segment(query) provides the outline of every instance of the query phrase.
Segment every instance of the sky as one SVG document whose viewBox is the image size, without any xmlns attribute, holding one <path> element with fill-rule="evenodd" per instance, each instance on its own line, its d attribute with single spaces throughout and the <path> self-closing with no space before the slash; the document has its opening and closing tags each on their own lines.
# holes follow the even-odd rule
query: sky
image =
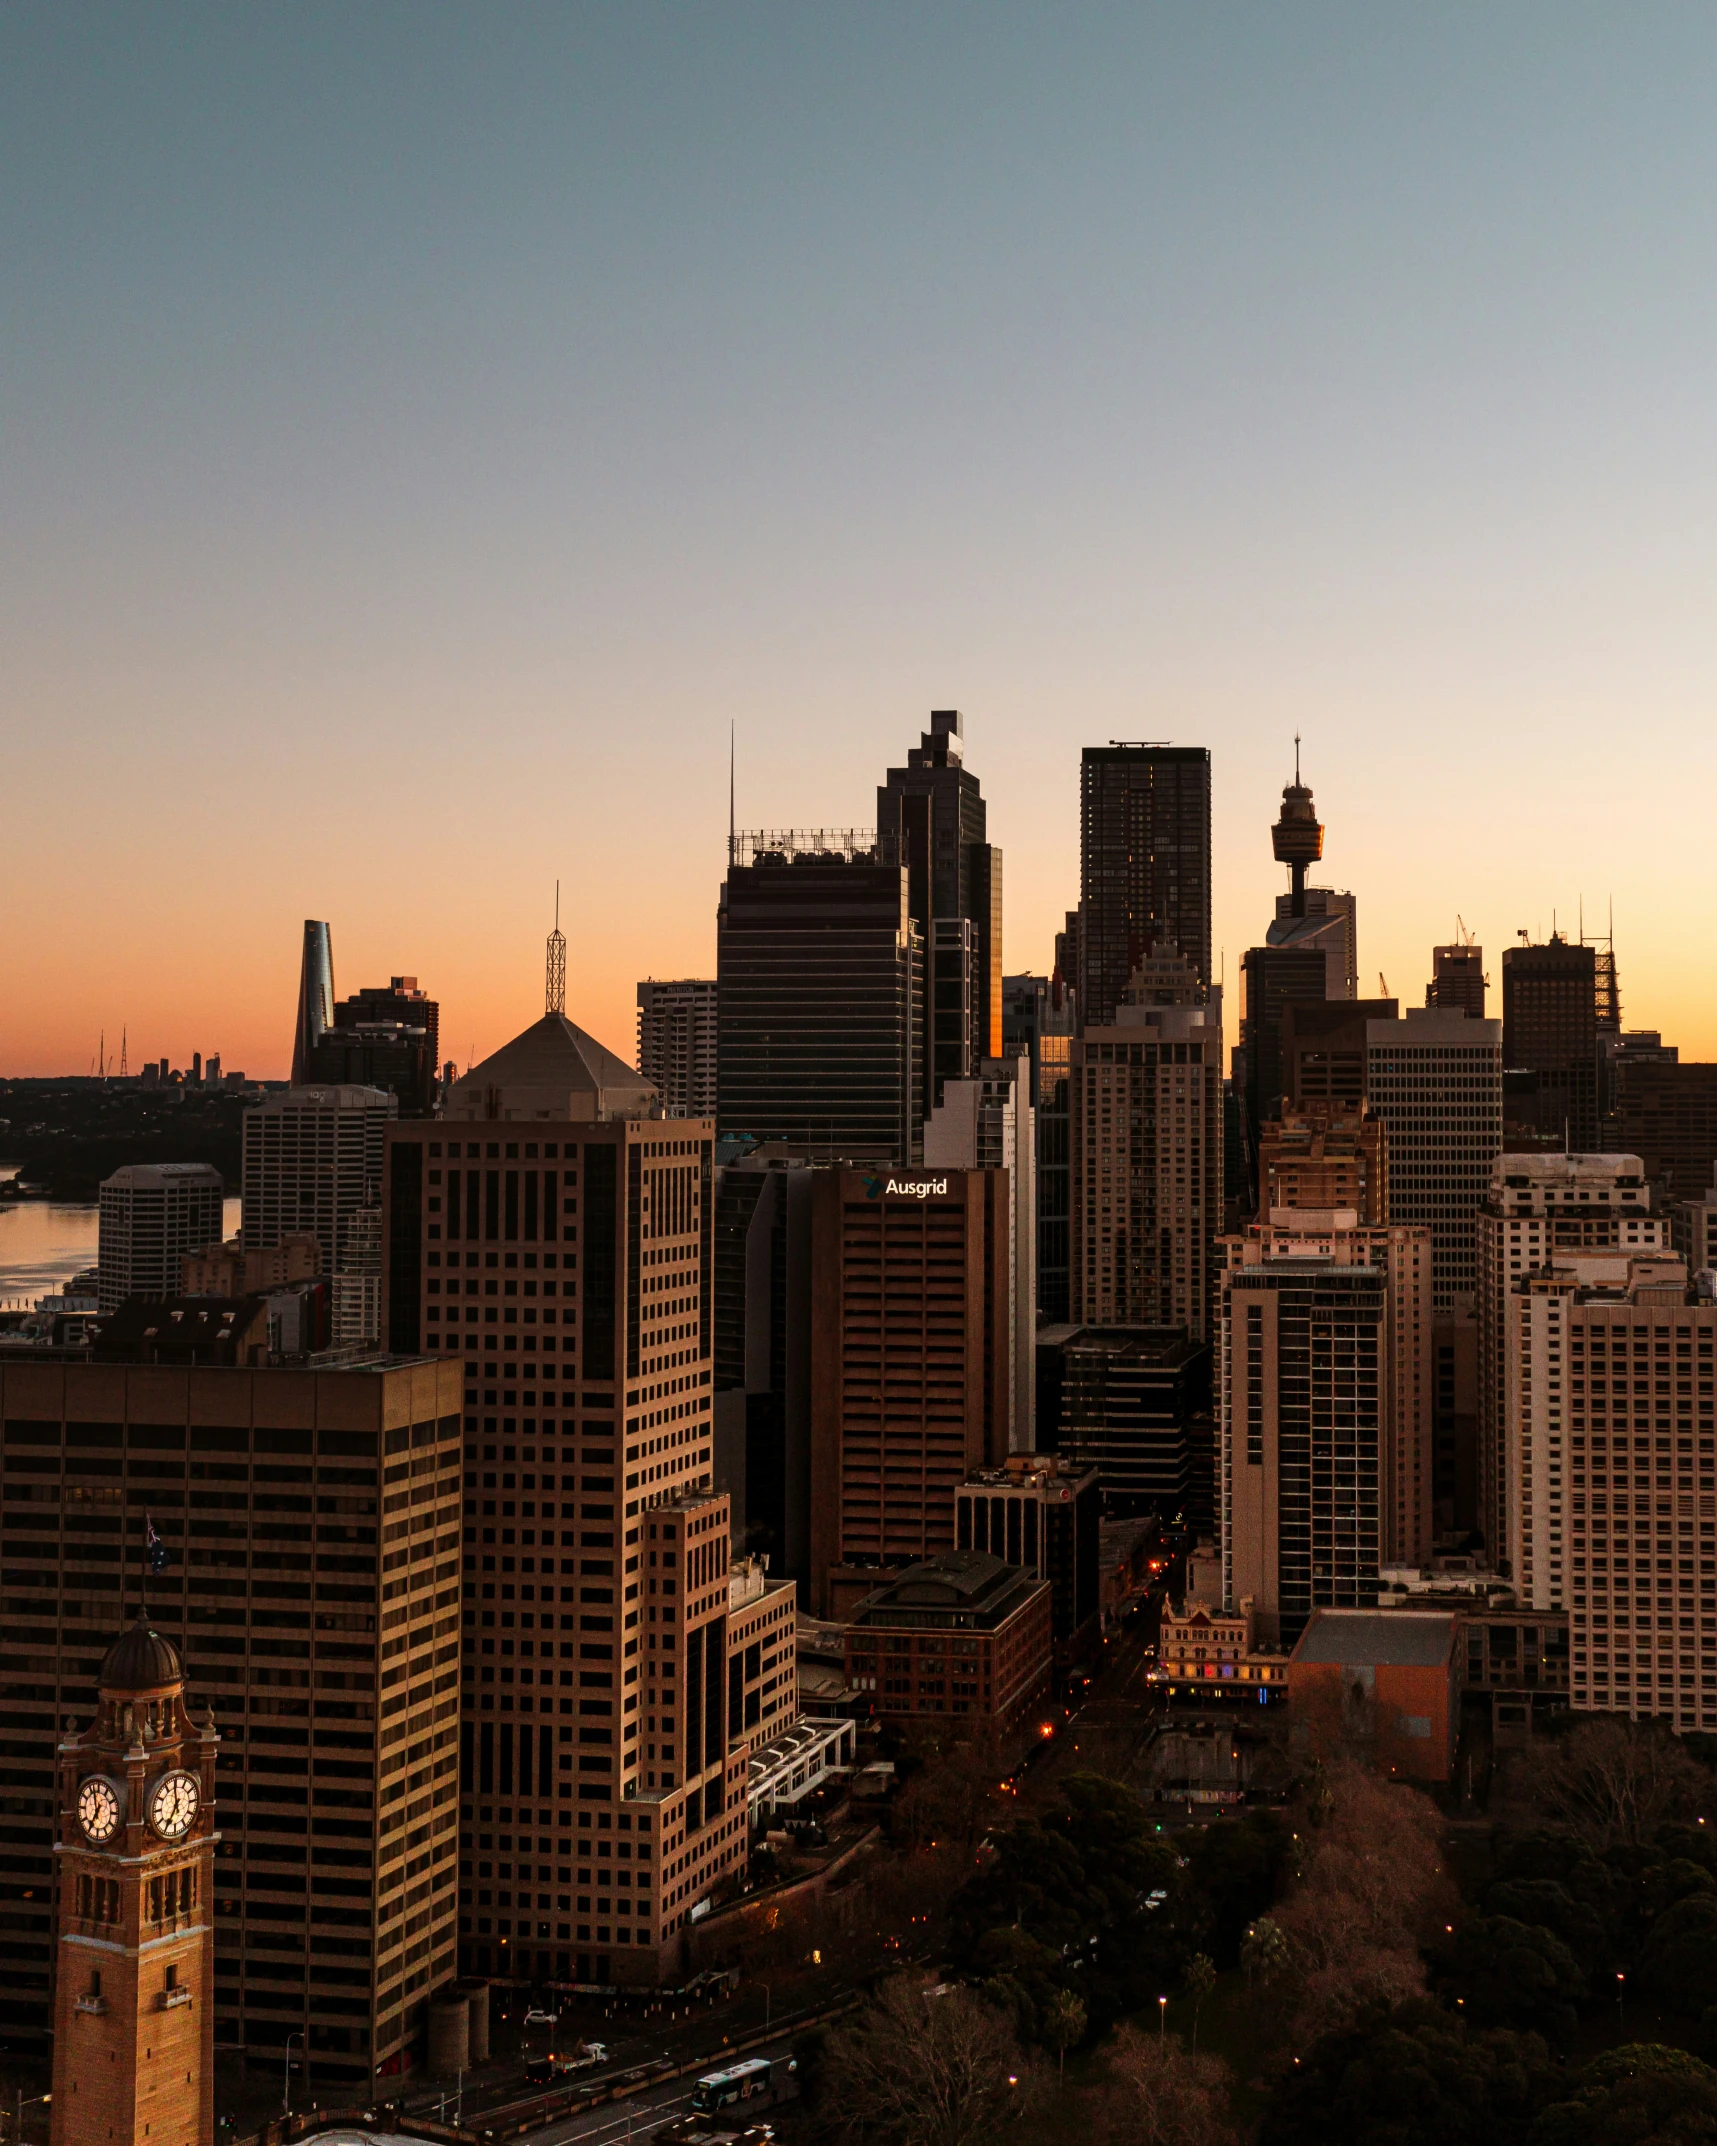
<svg viewBox="0 0 1717 2146">
<path fill-rule="evenodd" d="M 572 1016 L 630 1056 L 638 977 L 712 974 L 733 727 L 741 825 L 860 824 L 934 707 L 959 707 L 1005 865 L 1005 966 L 1042 971 L 1078 885 L 1078 752 L 1118 736 L 1209 745 L 1214 759 L 1216 938 L 1234 975 L 1285 881 L 1268 839 L 1297 730 L 1327 836 L 1323 880 L 1358 892 L 1362 985 L 1421 1001 L 1433 943 L 1476 931 L 1500 1008 L 1501 953 L 1516 935 L 1613 916 L 1626 1023 L 1717 1058 L 1714 937 L 1704 913 L 1717 699 L 1717 15 L 1708 6 L 876 5 L 155 5 L 9 5 L 0 31 L 0 1074 L 87 1072 L 98 1047 L 285 1074 L 303 918 L 330 920 L 340 990 L 411 972 L 441 1001 L 443 1047 L 464 1065 L 535 1018 L 558 879 Z"/>
</svg>

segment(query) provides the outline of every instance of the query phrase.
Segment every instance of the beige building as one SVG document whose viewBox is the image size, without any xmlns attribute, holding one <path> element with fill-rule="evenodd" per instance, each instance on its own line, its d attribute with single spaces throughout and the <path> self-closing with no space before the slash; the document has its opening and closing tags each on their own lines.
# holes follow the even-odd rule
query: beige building
<svg viewBox="0 0 1717 2146">
<path fill-rule="evenodd" d="M 1223 1045 L 1219 997 L 1207 1003 L 1189 965 L 1172 949 L 1159 950 L 1138 968 L 1111 1027 L 1086 1027 L 1073 1044 L 1070 1083 L 1071 1212 L 1069 1225 L 1071 1318 L 1075 1324 L 1184 1327 L 1193 1340 L 1208 1340 L 1215 1331 L 1210 1250 L 1222 1217 L 1223 1113 Z"/>
<path fill-rule="evenodd" d="M 1687 1263 L 1690 1276 L 1705 1271 L 1717 1271 L 1717 1184 L 1700 1197 L 1676 1202 L 1669 1214 L 1674 1247 Z"/>
<path fill-rule="evenodd" d="M 1226 1240 L 1218 1364 L 1218 1488 L 1226 1603 L 1252 1600 L 1258 1632 L 1267 1644 L 1291 1646 L 1315 1608 L 1374 1606 L 1381 1564 L 1426 1562 L 1431 1542 L 1432 1461 L 1430 1405 L 1431 1244 L 1425 1229 L 1362 1226 L 1353 1211 L 1282 1211 Z"/>
<path fill-rule="evenodd" d="M 1649 1253 L 1631 1260 L 1625 1282 L 1597 1286 L 1557 1277 L 1519 1283 L 1510 1302 L 1533 1340 L 1532 1462 L 1542 1436 L 1554 1461 L 1559 1436 L 1565 1473 L 1564 1558 L 1571 1601 L 1571 1703 L 1576 1711 L 1610 1711 L 1663 1721 L 1678 1731 L 1717 1729 L 1717 1472 L 1714 1457 L 1713 1366 L 1717 1342 L 1717 1302 L 1687 1286 L 1680 1264 Z M 1559 1370 L 1561 1391 L 1553 1410 L 1550 1389 Z"/>
<path fill-rule="evenodd" d="M 382 1288 L 380 1264 L 382 1159 L 387 1126 L 398 1117 L 398 1099 L 389 1092 L 358 1085 L 314 1085 L 269 1096 L 245 1113 L 243 1138 L 242 1241 L 247 1251 L 273 1250 L 289 1237 L 313 1233 L 321 1250 L 321 1272 L 329 1277 L 332 1337 L 335 1346 L 374 1346 L 379 1335 Z M 206 1246 L 219 1230 L 203 1236 Z"/>
<path fill-rule="evenodd" d="M 321 1272 L 321 1249 L 318 1239 L 309 1233 L 286 1235 L 273 1247 L 246 1250 L 237 1239 L 230 1243 L 213 1244 L 183 1257 L 180 1293 L 190 1296 L 232 1297 L 262 1293 L 315 1277 Z"/>
<path fill-rule="evenodd" d="M 1623 1155 L 1514 1154 L 1498 1155 L 1476 1223 L 1478 1355 L 1478 1409 L 1479 1525 L 1494 1559 L 1506 1559 L 1521 1518 L 1509 1499 L 1506 1310 L 1511 1289 L 1525 1276 L 1570 1253 L 1608 1251 L 1626 1256 L 1669 1250 L 1667 1221 L 1653 1212 L 1649 1189 L 1639 1157 Z"/>
<path fill-rule="evenodd" d="M 1366 1095 L 1369 1109 L 1386 1122 L 1391 1223 L 1430 1228 L 1433 1240 L 1435 1309 L 1445 1312 L 1476 1287 L 1476 1215 L 1486 1193 L 1494 1160 L 1502 1149 L 1502 1024 L 1444 1010 L 1408 1008 L 1400 1019 L 1366 1022 Z"/>
<path fill-rule="evenodd" d="M 1265 1122 L 1261 1132 L 1259 1163 L 1263 1212 L 1282 1206 L 1303 1209 L 1353 1209 L 1364 1224 L 1382 1224 L 1388 1221 L 1387 1143 L 1383 1122 L 1358 1105 L 1319 1100 L 1284 1109 L 1280 1120 Z"/>
<path fill-rule="evenodd" d="M 638 1024 L 637 1063 L 639 1074 L 658 1091 L 669 1117 L 715 1117 L 716 1101 L 717 986 L 714 979 L 684 979 L 668 981 L 648 980 L 637 983 Z"/>
</svg>

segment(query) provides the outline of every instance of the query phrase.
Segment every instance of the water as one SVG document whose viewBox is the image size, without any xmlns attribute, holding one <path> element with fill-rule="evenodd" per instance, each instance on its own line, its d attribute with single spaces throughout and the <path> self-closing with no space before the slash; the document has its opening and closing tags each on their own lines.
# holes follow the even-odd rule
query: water
<svg viewBox="0 0 1717 2146">
<path fill-rule="evenodd" d="M 0 1203 L 0 1307 L 33 1306 L 38 1297 L 59 1289 L 77 1273 L 96 1265 L 98 1254 L 98 1208 L 93 1204 L 58 1204 L 43 1200 Z M 238 1231 L 241 1203 L 236 1197 L 224 1202 L 223 1231 L 229 1237 Z M 16 1175 L 16 1165 L 0 1163 L 0 1180 Z"/>
</svg>

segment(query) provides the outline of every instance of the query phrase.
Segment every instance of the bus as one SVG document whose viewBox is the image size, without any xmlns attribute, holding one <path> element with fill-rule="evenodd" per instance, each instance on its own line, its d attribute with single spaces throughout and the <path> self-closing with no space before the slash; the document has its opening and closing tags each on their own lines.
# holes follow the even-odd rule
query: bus
<svg viewBox="0 0 1717 2146">
<path fill-rule="evenodd" d="M 769 2059 L 752 2058 L 725 2070 L 701 2076 L 696 2082 L 691 2099 L 691 2111 L 701 2115 L 709 2115 L 741 2102 L 768 2101 L 783 2097 L 790 2091 L 789 2082 L 796 2071 L 796 2060 L 790 2059 L 781 2067 L 779 2078 Z"/>
</svg>

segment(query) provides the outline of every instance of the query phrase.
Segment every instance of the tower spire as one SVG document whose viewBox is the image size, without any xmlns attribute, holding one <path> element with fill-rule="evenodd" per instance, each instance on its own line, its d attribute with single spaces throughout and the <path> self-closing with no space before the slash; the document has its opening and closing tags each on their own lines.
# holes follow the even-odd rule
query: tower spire
<svg viewBox="0 0 1717 2146">
<path fill-rule="evenodd" d="M 565 974 L 566 940 L 559 926 L 559 883 L 557 879 L 555 895 L 555 923 L 547 942 L 545 1014 L 565 1016 Z"/>
<path fill-rule="evenodd" d="M 729 854 L 728 860 L 730 869 L 736 865 L 737 859 L 735 787 L 736 751 L 736 721 L 730 717 L 730 809 Z"/>
<path fill-rule="evenodd" d="M 1317 820 L 1311 790 L 1302 783 L 1300 772 L 1300 737 L 1295 733 L 1296 761 L 1294 783 L 1285 787 L 1279 817 L 1272 830 L 1273 849 L 1276 860 L 1288 863 L 1292 874 L 1291 915 L 1297 918 L 1306 915 L 1305 881 L 1308 867 L 1322 857 L 1324 829 Z"/>
</svg>

